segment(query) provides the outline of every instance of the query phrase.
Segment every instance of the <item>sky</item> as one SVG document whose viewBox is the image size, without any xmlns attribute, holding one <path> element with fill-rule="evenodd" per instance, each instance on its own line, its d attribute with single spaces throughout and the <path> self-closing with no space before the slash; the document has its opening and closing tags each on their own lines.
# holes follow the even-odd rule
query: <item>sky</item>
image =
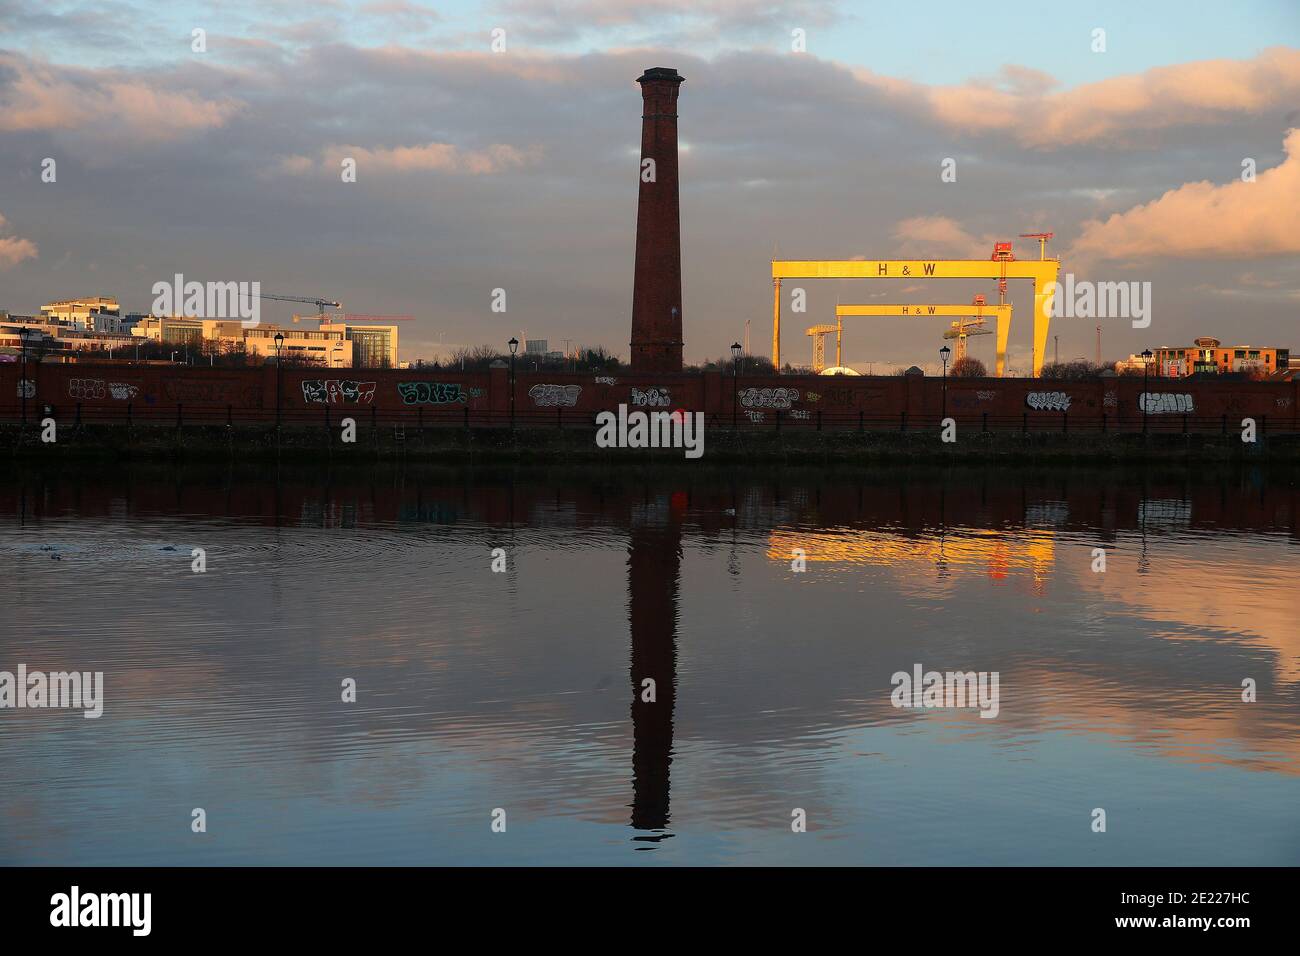
<svg viewBox="0 0 1300 956">
<path fill-rule="evenodd" d="M 686 77 L 680 101 L 684 351 L 689 362 L 720 356 L 749 329 L 754 354 L 770 352 L 770 258 L 988 257 L 995 240 L 1013 240 L 1020 257 L 1038 255 L 1025 232 L 1054 231 L 1049 249 L 1078 280 L 1151 282 L 1151 327 L 1135 330 L 1128 319 L 1059 319 L 1052 324 L 1060 358 L 1093 357 L 1098 323 L 1107 359 L 1211 334 L 1228 343 L 1300 347 L 1300 131 L 1300 48 L 1300 3 L 1073 3 L 997 9 L 971 3 L 898 4 L 747 0 L 514 0 L 422 4 L 401 0 L 131 3 L 0 0 L 0 309 L 29 314 L 51 299 L 112 294 L 130 311 L 149 311 L 158 280 L 259 281 L 266 292 L 341 300 L 348 313 L 413 315 L 401 330 L 404 360 L 520 336 L 628 351 L 640 134 L 639 74 L 649 66 L 672 66 Z M 983 279 L 914 284 L 809 280 L 806 315 L 784 310 L 783 360 L 807 363 L 811 349 L 803 327 L 833 320 L 835 302 L 962 302 L 995 289 Z M 845 332 L 845 363 L 876 372 L 937 359 L 942 325 L 863 318 Z M 1012 282 L 1011 367 L 1028 365 L 1030 283 Z M 265 302 L 263 320 L 285 321 L 294 306 Z M 972 340 L 971 353 L 991 364 L 991 336 Z M 343 159 L 356 160 L 356 182 L 342 182 Z M 506 289 L 506 313 L 491 310 L 496 288 Z M 955 161 L 956 181 L 940 179 L 945 159 Z M 492 30 L 504 30 L 505 50 L 492 51 Z"/>
</svg>

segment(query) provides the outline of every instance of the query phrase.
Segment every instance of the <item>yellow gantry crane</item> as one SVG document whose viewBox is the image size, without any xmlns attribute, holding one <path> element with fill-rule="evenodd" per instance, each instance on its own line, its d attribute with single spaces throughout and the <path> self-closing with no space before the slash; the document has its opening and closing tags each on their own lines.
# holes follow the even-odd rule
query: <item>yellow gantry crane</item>
<svg viewBox="0 0 1300 956">
<path fill-rule="evenodd" d="M 954 353 L 954 365 L 964 360 L 967 355 L 967 338 L 971 336 L 991 334 L 989 330 L 984 328 L 985 322 L 983 310 L 986 305 L 985 296 L 977 294 L 971 304 L 978 310 L 975 316 L 968 319 L 964 318 L 957 319 L 950 323 L 950 327 L 943 335 L 944 339 L 950 340 L 955 339 L 957 344 Z"/>
<path fill-rule="evenodd" d="M 1003 377 L 1005 370 L 1005 357 L 1013 309 L 1011 304 L 986 304 L 982 295 L 969 304 L 842 304 L 836 306 L 837 322 L 846 316 L 929 317 L 946 317 L 956 319 L 944 338 L 958 338 L 960 358 L 965 352 L 964 336 L 972 334 L 988 334 L 983 331 L 971 333 L 970 328 L 981 328 L 989 314 L 995 319 L 996 343 L 995 376 Z"/>
<path fill-rule="evenodd" d="M 779 372 L 781 366 L 780 345 L 781 284 L 784 279 L 929 279 L 978 278 L 998 280 L 1000 294 L 1005 294 L 1007 279 L 1028 278 L 1034 282 L 1034 314 L 1032 369 L 1035 376 L 1039 375 L 1044 359 L 1060 262 L 1044 257 L 1047 233 L 1033 235 L 1040 240 L 1040 260 L 1016 260 L 1012 254 L 1010 243 L 997 243 L 989 260 L 900 259 L 886 260 L 773 260 L 771 264 L 773 287 L 773 362 Z M 999 313 L 997 363 L 999 376 L 1003 373 L 1010 311 L 1004 317 Z M 949 306 L 962 312 L 935 313 L 957 318 L 969 316 L 970 306 Z M 843 312 L 839 314 L 897 314 L 901 313 Z M 1001 303 L 987 308 L 995 310 L 1010 307 Z"/>
<path fill-rule="evenodd" d="M 842 364 L 842 320 L 837 314 L 837 323 L 833 325 L 816 325 L 808 328 L 805 334 L 813 339 L 813 374 L 819 374 L 825 369 L 825 336 L 832 333 L 836 334 L 835 365 L 838 369 Z"/>
</svg>

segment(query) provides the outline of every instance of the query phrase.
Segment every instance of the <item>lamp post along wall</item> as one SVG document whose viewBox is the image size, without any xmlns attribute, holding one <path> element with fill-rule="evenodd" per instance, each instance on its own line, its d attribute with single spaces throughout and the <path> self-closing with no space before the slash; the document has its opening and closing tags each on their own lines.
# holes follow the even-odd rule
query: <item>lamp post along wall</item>
<svg viewBox="0 0 1300 956">
<path fill-rule="evenodd" d="M 939 350 L 943 366 L 942 391 L 942 410 L 941 417 L 946 419 L 946 387 L 947 365 L 952 350 L 946 345 Z"/>
<path fill-rule="evenodd" d="M 508 346 L 510 354 L 509 381 L 509 405 L 510 427 L 513 431 L 515 427 L 515 357 L 519 343 L 517 339 L 513 337 L 508 342 Z"/>
<path fill-rule="evenodd" d="M 1140 400 L 1142 406 L 1143 424 L 1143 434 L 1146 435 L 1148 430 L 1148 409 L 1150 402 L 1148 393 L 1149 381 L 1149 373 L 1151 361 L 1153 354 L 1149 349 L 1145 349 L 1142 353 L 1144 374 L 1143 381 L 1143 393 Z"/>
<path fill-rule="evenodd" d="M 26 327 L 22 327 L 18 332 L 21 345 L 21 355 L 20 380 L 19 386 L 22 403 L 21 423 L 24 427 L 27 422 L 27 393 L 28 383 L 26 361 L 27 342 L 31 331 Z"/>
<path fill-rule="evenodd" d="M 731 349 L 733 356 L 733 386 L 732 390 L 733 406 L 733 431 L 737 428 L 738 420 L 738 374 L 740 358 L 742 347 L 739 343 L 733 343 Z"/>
<path fill-rule="evenodd" d="M 277 373 L 276 380 L 277 384 L 276 393 L 276 423 L 278 429 L 281 425 L 282 415 L 282 365 L 281 348 L 285 337 L 278 331 L 273 340 L 276 348 L 276 361 Z"/>
</svg>

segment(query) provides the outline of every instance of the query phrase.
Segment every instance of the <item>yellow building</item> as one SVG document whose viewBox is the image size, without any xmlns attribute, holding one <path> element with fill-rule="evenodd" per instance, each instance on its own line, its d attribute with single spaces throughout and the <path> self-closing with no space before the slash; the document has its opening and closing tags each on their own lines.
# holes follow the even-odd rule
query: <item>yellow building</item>
<svg viewBox="0 0 1300 956">
<path fill-rule="evenodd" d="M 343 321 L 321 320 L 320 331 L 342 332 L 347 340 L 355 345 L 355 367 L 374 368 L 398 368 L 398 327 L 394 325 L 360 324 Z"/>
<path fill-rule="evenodd" d="M 280 355 L 287 364 L 309 364 L 335 368 L 353 367 L 357 352 L 356 343 L 348 339 L 343 329 L 325 328 L 312 330 L 263 324 L 246 328 L 240 320 L 206 319 L 182 317 L 150 317 L 140 321 L 132 330 L 132 335 L 202 353 L 226 351 L 242 351 L 265 360 Z M 276 335 L 283 337 L 277 344 Z"/>
<path fill-rule="evenodd" d="M 113 297 L 85 297 L 49 302 L 41 307 L 41 319 L 48 323 L 69 325 L 83 331 L 113 333 L 122 332 L 120 304 Z"/>
</svg>

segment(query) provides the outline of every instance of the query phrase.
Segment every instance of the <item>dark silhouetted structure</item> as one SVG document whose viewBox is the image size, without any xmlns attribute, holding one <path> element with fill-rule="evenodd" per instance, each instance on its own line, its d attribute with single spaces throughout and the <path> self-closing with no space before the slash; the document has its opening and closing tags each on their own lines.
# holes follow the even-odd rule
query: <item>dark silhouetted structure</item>
<svg viewBox="0 0 1300 956">
<path fill-rule="evenodd" d="M 628 565 L 628 613 L 631 638 L 631 666 L 633 735 L 633 796 L 631 825 L 636 830 L 664 831 L 670 819 L 670 768 L 672 761 L 677 658 L 676 635 L 681 548 L 681 506 L 678 493 L 669 499 L 668 514 L 633 518 L 629 542 Z M 647 701 L 646 678 L 653 680 L 654 701 Z M 659 840 L 663 834 L 636 837 L 640 840 Z"/>
<path fill-rule="evenodd" d="M 683 351 L 677 119 L 678 88 L 684 80 L 673 68 L 648 68 L 639 79 L 643 97 L 643 120 L 631 339 L 631 366 L 637 372 L 681 372 Z"/>
</svg>

